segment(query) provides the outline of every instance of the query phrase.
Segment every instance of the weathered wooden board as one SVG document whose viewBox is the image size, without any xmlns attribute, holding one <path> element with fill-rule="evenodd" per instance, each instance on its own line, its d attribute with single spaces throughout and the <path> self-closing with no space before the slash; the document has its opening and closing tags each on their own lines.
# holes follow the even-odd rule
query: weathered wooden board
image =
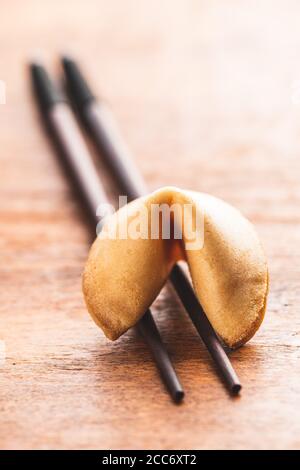
<svg viewBox="0 0 300 470">
<path fill-rule="evenodd" d="M 299 3 L 294 0 L 249 2 L 243 1 L 116 1 L 31 1 L 1 0 L 0 79 L 6 82 L 7 102 L 0 107 L 0 338 L 6 345 L 7 361 L 0 366 L 0 449 L 94 448 L 300 448 L 300 184 L 300 106 L 297 94 L 300 77 Z M 148 351 L 141 339 L 131 331 L 116 343 L 108 342 L 86 313 L 81 292 L 81 274 L 90 242 L 81 214 L 42 131 L 30 94 L 26 66 L 31 56 L 41 55 L 53 73 L 60 74 L 56 54 L 66 50 L 74 52 L 85 68 L 95 87 L 108 101 L 151 189 L 170 184 L 210 192 L 231 202 L 254 222 L 264 244 L 270 263 L 271 287 L 267 316 L 262 328 L 249 344 L 231 355 L 244 386 L 241 398 L 231 399 L 215 372 L 214 367 L 190 322 L 172 293 L 168 292 L 155 303 L 155 312 L 164 338 L 186 391 L 186 401 L 180 406 L 175 406 L 165 391 Z"/>
</svg>

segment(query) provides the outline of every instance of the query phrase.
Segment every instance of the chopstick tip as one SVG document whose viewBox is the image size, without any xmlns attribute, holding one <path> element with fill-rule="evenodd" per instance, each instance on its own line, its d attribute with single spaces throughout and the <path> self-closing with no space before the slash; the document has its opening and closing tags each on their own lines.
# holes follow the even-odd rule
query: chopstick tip
<svg viewBox="0 0 300 470">
<path fill-rule="evenodd" d="M 71 67 L 75 65 L 75 61 L 71 52 L 65 51 L 60 56 L 60 60 L 62 65 L 65 69 L 69 67 Z"/>
<path fill-rule="evenodd" d="M 174 394 L 174 399 L 175 403 L 179 404 L 180 403 L 183 401 L 185 394 L 183 390 L 177 390 Z"/>
<path fill-rule="evenodd" d="M 239 383 L 235 383 L 234 385 L 233 383 L 231 390 L 232 394 L 236 396 L 237 395 L 239 394 L 242 388 L 242 385 Z"/>
</svg>

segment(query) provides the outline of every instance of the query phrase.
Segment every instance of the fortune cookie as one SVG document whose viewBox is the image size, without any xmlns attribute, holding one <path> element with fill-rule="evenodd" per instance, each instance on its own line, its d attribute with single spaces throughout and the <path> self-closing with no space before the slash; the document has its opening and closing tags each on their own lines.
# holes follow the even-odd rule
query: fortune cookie
<svg viewBox="0 0 300 470">
<path fill-rule="evenodd" d="M 257 235 L 251 223 L 242 216 L 240 212 L 220 199 L 207 194 L 167 187 L 135 200 L 107 218 L 101 231 L 92 245 L 85 268 L 83 278 L 83 291 L 89 313 L 108 338 L 114 340 L 135 325 L 155 299 L 164 285 L 175 263 L 182 260 L 187 262 L 195 293 L 215 331 L 228 347 L 235 348 L 247 342 L 259 328 L 265 313 L 268 288 L 268 270 L 265 256 Z M 154 214 L 157 222 L 157 208 L 164 208 L 165 214 L 169 214 L 173 226 L 169 237 L 163 232 L 164 212 L 159 213 L 159 228 L 153 226 Z M 179 234 L 175 235 L 175 227 Z"/>
</svg>

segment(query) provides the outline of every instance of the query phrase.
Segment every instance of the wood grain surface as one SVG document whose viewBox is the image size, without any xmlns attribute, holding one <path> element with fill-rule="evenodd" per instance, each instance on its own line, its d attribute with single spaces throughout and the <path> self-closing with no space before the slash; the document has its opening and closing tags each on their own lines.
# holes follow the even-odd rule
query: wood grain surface
<svg viewBox="0 0 300 470">
<path fill-rule="evenodd" d="M 6 104 L 0 105 L 0 339 L 6 345 L 6 360 L 0 364 L 0 448 L 51 449 L 129 448 L 184 449 L 231 449 L 300 448 L 300 158 L 300 115 L 299 4 L 296 0 L 274 1 L 171 0 L 101 1 L 58 0 L 34 1 L 1 0 L 0 79 L 6 83 Z M 186 391 L 186 401 L 178 407 L 172 403 L 161 382 L 148 350 L 142 340 L 132 331 L 114 343 L 108 342 L 86 313 L 81 290 L 81 275 L 90 242 L 84 218 L 57 163 L 51 147 L 41 128 L 29 88 L 27 64 L 31 57 L 41 57 L 54 75 L 60 76 L 58 53 L 72 51 L 83 66 L 95 88 L 109 103 L 139 167 L 152 190 L 166 184 L 209 192 L 235 205 L 256 225 L 269 259 L 271 286 L 267 314 L 263 326 L 249 344 L 233 353 L 231 357 L 244 386 L 241 397 L 234 399 L 229 396 L 196 332 L 173 293 L 167 290 L 155 303 L 154 311 L 164 339 Z"/>
</svg>

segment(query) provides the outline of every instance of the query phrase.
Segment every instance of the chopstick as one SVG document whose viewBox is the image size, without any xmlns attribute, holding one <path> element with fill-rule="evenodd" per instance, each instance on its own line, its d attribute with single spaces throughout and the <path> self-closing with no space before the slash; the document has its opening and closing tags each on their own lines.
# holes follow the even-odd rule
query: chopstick
<svg viewBox="0 0 300 470">
<path fill-rule="evenodd" d="M 134 165 L 128 150 L 117 130 L 110 112 L 105 105 L 97 100 L 76 62 L 68 57 L 63 57 L 62 61 L 67 87 L 71 101 L 76 109 L 81 120 L 91 137 L 99 153 L 106 163 L 119 186 L 121 194 L 126 194 L 130 201 L 146 193 L 146 186 L 141 176 Z M 171 272 L 170 279 L 190 318 L 212 357 L 230 392 L 236 395 L 241 389 L 241 383 L 220 341 L 199 302 L 189 281 L 181 267 L 177 263 Z"/>
<path fill-rule="evenodd" d="M 80 195 L 86 211 L 94 228 L 99 221 L 96 215 L 98 205 L 107 201 L 105 193 L 93 162 L 70 108 L 52 82 L 44 67 L 39 64 L 33 63 L 30 67 L 33 90 L 41 112 L 41 116 L 49 131 L 59 153 L 60 161 L 67 168 L 68 176 L 72 177 L 72 181 L 76 188 L 76 192 Z M 179 402 L 184 398 L 184 393 L 154 320 L 151 311 L 148 310 L 138 324 L 138 330 L 148 345 L 167 388 L 175 402 Z"/>
</svg>

